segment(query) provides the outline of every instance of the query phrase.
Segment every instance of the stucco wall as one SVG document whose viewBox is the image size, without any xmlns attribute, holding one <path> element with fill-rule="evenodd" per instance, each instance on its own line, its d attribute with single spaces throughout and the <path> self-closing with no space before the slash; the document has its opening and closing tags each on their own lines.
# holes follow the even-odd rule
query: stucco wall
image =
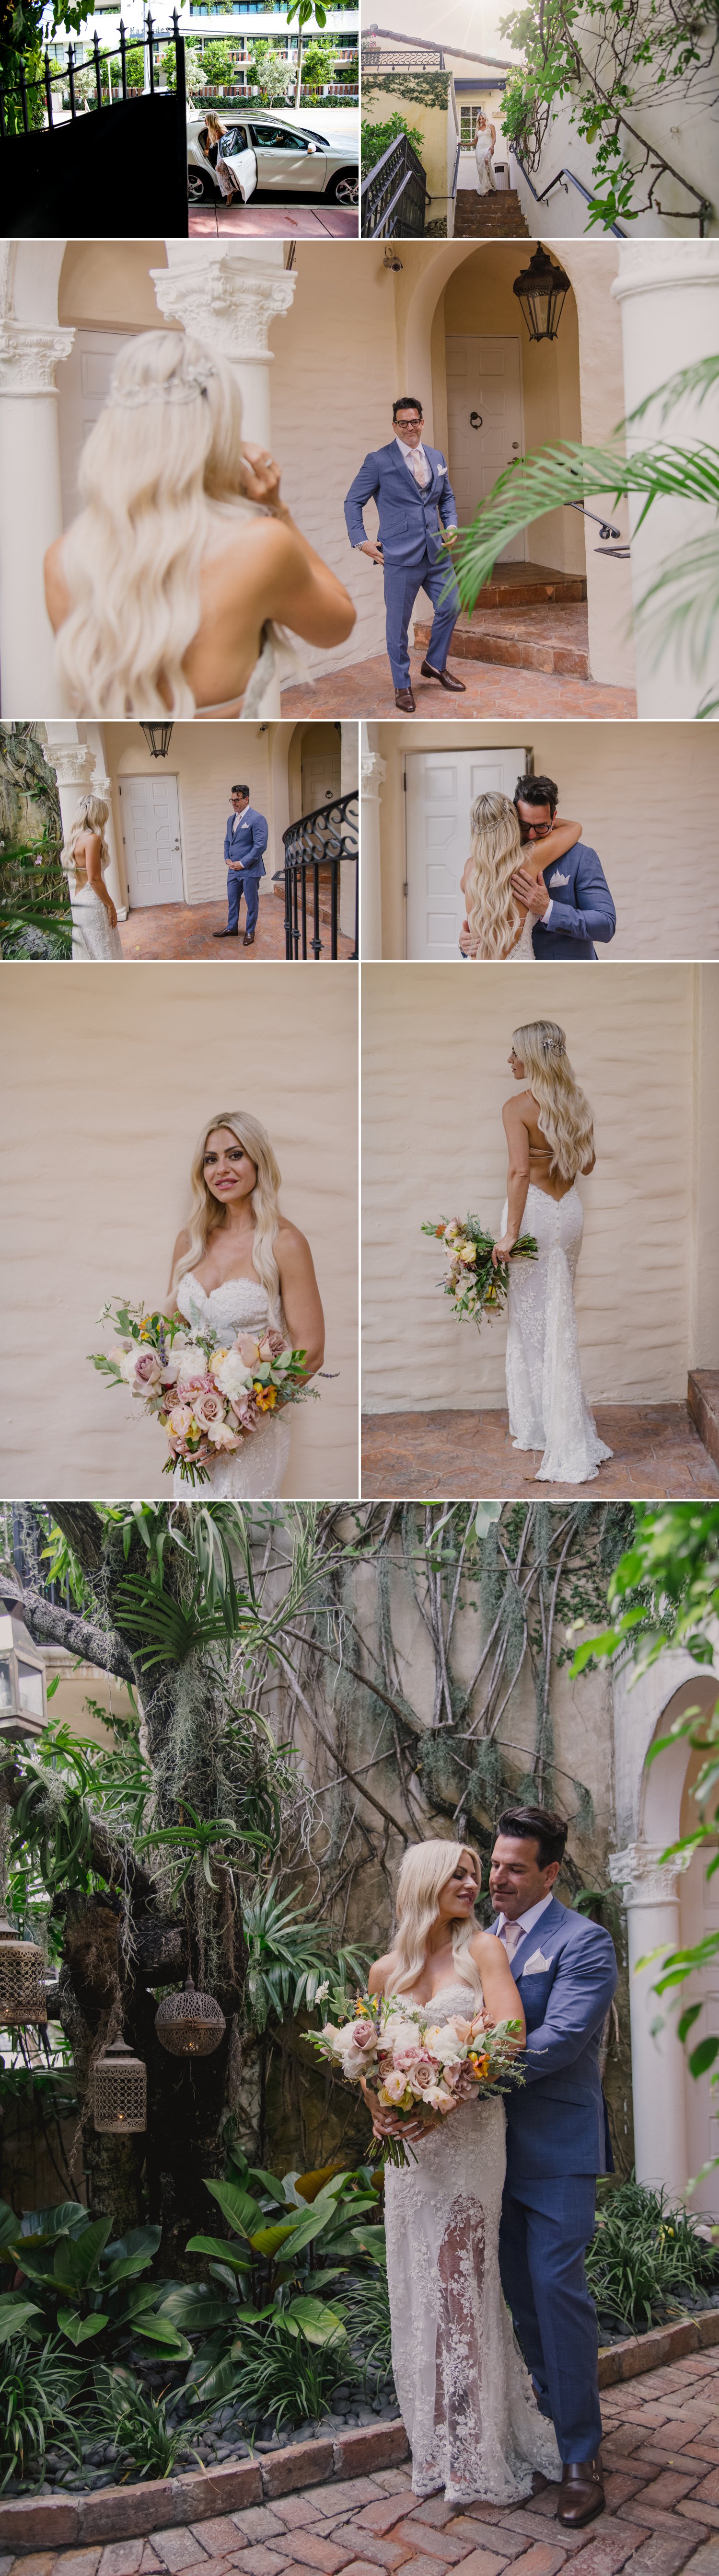
<svg viewBox="0 0 719 2576">
<path fill-rule="evenodd" d="M 535 770 L 553 777 L 560 788 L 560 812 L 581 822 L 583 839 L 598 850 L 617 907 L 618 925 L 614 941 L 596 952 L 604 966 L 624 959 L 711 958 L 719 956 L 719 912 L 715 847 L 716 749 L 710 728 L 681 722 L 670 726 L 552 722 L 542 718 L 505 724 L 435 724 L 418 720 L 375 725 L 372 739 L 387 768 L 380 801 L 383 956 L 405 955 L 405 805 L 403 775 L 406 752 L 519 744 L 533 749 Z"/>
<path fill-rule="evenodd" d="M 577 965 L 454 968 L 434 965 L 368 967 L 363 976 L 363 1135 L 365 1401 L 369 1411 L 504 1404 L 505 1322 L 460 1327 L 436 1284 L 445 1275 L 442 1251 L 420 1232 L 422 1220 L 477 1211 L 489 1227 L 500 1223 L 507 1174 L 501 1104 L 513 1091 L 507 1061 L 513 1028 L 541 1016 L 557 1019 L 566 1031 L 569 1056 L 594 1109 L 598 1167 L 581 1185 L 586 1231 L 575 1287 L 584 1385 L 590 1400 L 655 1402 L 684 1398 L 692 1354 L 687 1251 L 715 1221 L 714 1194 L 694 1184 L 698 1150 L 694 1063 L 699 979 L 706 979 L 716 1008 L 717 968 L 618 967 L 610 988 Z"/>
<path fill-rule="evenodd" d="M 461 265 L 443 290 L 444 333 L 474 333 L 482 336 L 509 335 L 519 339 L 523 397 L 525 453 L 530 453 L 544 445 L 581 438 L 578 319 L 574 294 L 566 296 L 556 340 L 531 343 L 513 283 L 520 269 L 527 265 L 523 244 L 500 241 L 482 245 Z M 551 513 L 526 531 L 526 558 L 568 571 L 585 571 L 584 526 L 580 515 L 567 510 Z"/>
<path fill-rule="evenodd" d="M 326 1314 L 326 1369 L 335 1373 L 294 1416 L 286 1492 L 334 1497 L 357 1492 L 356 1338 L 357 1062 L 355 985 L 343 967 L 329 965 L 316 978 L 308 1010 L 310 965 L 290 975 L 284 965 L 266 965 L 237 995 L 210 965 L 71 970 L 0 967 L 6 1052 L 6 1295 L 2 1357 L 3 1493 L 117 1496 L 164 1493 L 162 1434 L 122 1390 L 111 1388 L 88 1364 L 86 1353 L 109 1345 L 97 1319 L 108 1294 L 163 1302 L 173 1244 L 188 1212 L 190 1160 L 201 1124 L 221 1106 L 248 1105 L 267 1126 L 281 1166 L 283 1209 L 309 1236 Z"/>
<path fill-rule="evenodd" d="M 634 100 L 630 118 L 639 136 L 668 155 L 669 160 L 710 202 L 716 198 L 716 134 L 711 102 L 711 79 L 699 77 L 693 94 L 670 80 L 663 95 L 657 93 L 654 63 L 644 78 L 653 95 L 645 104 L 641 69 L 633 78 Z M 647 205 L 648 172 L 642 170 L 643 150 L 625 131 L 621 137 L 625 158 L 638 174 L 632 198 L 642 235 L 676 239 L 683 235 L 696 239 L 697 201 L 670 175 L 663 176 L 656 193 L 664 214 Z M 589 190 L 595 183 L 595 150 L 578 132 L 571 115 L 576 99 L 570 94 L 554 102 L 539 165 L 531 174 L 534 189 L 541 193 L 565 164 Z M 588 206 L 578 191 L 570 186 L 567 193 L 559 186 L 550 199 L 552 230 L 560 238 L 584 234 L 588 223 Z M 579 15 L 575 28 L 584 60 L 590 64 L 597 54 L 596 27 Z M 513 158 L 512 176 L 530 230 L 536 208 L 532 192 Z M 703 226 L 707 235 L 719 233 L 716 205 Z M 599 71 L 604 94 L 607 88 L 606 52 Z"/>
<path fill-rule="evenodd" d="M 396 113 L 400 114 L 409 128 L 419 131 L 422 137 L 420 156 L 430 196 L 445 201 L 447 196 L 447 173 L 450 155 L 453 165 L 456 148 L 455 116 L 451 76 L 438 73 L 394 76 L 388 74 L 362 75 L 362 124 L 385 124 Z M 437 95 L 443 88 L 444 98 Z"/>
</svg>

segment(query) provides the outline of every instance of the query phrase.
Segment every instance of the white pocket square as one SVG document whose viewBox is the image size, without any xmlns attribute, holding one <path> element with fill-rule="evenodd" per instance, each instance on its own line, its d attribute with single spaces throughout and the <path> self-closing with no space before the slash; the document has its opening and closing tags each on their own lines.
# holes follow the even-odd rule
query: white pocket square
<svg viewBox="0 0 719 2576">
<path fill-rule="evenodd" d="M 524 1963 L 520 1972 L 522 1974 L 536 1974 L 548 1971 L 551 1966 L 551 1961 L 542 1954 L 540 1949 L 534 1952 L 529 1960 Z"/>
<path fill-rule="evenodd" d="M 569 882 L 569 876 L 561 874 L 558 868 L 553 874 L 549 880 L 550 886 L 558 886 L 556 887 L 566 886 Z"/>
</svg>

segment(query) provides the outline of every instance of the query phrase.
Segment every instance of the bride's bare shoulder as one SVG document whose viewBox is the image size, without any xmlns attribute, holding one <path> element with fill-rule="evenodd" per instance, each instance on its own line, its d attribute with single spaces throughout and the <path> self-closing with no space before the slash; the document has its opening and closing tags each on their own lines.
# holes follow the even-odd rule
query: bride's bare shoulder
<svg viewBox="0 0 719 2576">
<path fill-rule="evenodd" d="M 391 1951 L 372 1964 L 368 1980 L 368 1990 L 372 1995 L 384 1992 L 387 1978 L 396 1965 L 395 1953 Z"/>
</svg>

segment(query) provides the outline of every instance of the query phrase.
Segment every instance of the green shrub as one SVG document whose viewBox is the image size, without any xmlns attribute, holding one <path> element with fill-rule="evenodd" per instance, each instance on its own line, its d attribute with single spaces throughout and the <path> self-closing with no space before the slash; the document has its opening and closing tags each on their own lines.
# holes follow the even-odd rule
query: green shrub
<svg viewBox="0 0 719 2576">
<path fill-rule="evenodd" d="M 392 2380 L 391 2329 L 386 2257 L 378 2255 L 374 2268 L 366 2274 L 350 2277 L 342 2289 L 339 2305 L 345 2322 L 350 2348 L 360 2370 L 364 2387 L 369 2383 L 379 2392 Z"/>
<path fill-rule="evenodd" d="M 320 2417 L 338 2380 L 357 2378 L 344 2331 L 339 2324 L 323 2345 L 312 2344 L 290 2315 L 275 2309 L 268 2318 L 253 2320 L 246 2312 L 234 2348 L 234 2375 L 232 2389 L 240 2414 L 257 2423 L 270 2418 L 278 2430 L 285 2424 L 296 2425 Z"/>
<path fill-rule="evenodd" d="M 363 178 L 367 177 L 400 134 L 405 134 L 410 144 L 421 160 L 423 140 L 422 131 L 410 127 L 405 118 L 396 110 L 390 119 L 383 123 L 363 123 L 361 130 L 361 169 Z"/>
<path fill-rule="evenodd" d="M 77 2374 L 50 2337 L 39 2349 L 27 2339 L 6 2342 L 0 2361 L 0 2491 L 4 2491 L 12 2478 L 29 2485 L 43 2483 L 48 2439 L 78 2460 L 80 2453 L 79 2427 L 73 2416 L 81 2399 L 84 2374 Z"/>
<path fill-rule="evenodd" d="M 105 2371 L 96 2387 L 96 2421 L 101 2431 L 111 2440 L 125 2476 L 130 2465 L 139 2477 L 164 2479 L 172 2475 L 179 2457 L 188 2453 L 198 2456 L 188 2437 L 188 2426 L 169 2421 L 167 2393 L 156 2397 L 142 2389 L 132 2372 L 122 2367 Z M 192 2429 L 198 2428 L 199 2418 Z"/>
<path fill-rule="evenodd" d="M 703 2290 L 719 2284 L 719 2250 L 697 2235 L 695 2221 L 683 2205 L 671 2206 L 662 2188 L 659 2192 L 631 2180 L 607 2192 L 598 2209 L 596 2233 L 587 2253 L 587 2279 L 600 2316 L 632 2331 L 646 2327 Z"/>
</svg>

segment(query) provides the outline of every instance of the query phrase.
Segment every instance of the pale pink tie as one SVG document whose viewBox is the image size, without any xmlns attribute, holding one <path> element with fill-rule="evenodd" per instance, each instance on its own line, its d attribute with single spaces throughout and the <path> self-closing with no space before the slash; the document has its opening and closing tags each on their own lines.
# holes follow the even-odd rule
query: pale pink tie
<svg viewBox="0 0 719 2576">
<path fill-rule="evenodd" d="M 502 1936 L 509 1960 L 511 1964 L 516 1951 L 524 1936 L 523 1928 L 519 1922 L 506 1922 L 503 1928 Z"/>
<path fill-rule="evenodd" d="M 424 460 L 417 451 L 410 451 L 410 461 L 414 477 L 419 487 L 424 488 L 426 471 Z"/>
</svg>

